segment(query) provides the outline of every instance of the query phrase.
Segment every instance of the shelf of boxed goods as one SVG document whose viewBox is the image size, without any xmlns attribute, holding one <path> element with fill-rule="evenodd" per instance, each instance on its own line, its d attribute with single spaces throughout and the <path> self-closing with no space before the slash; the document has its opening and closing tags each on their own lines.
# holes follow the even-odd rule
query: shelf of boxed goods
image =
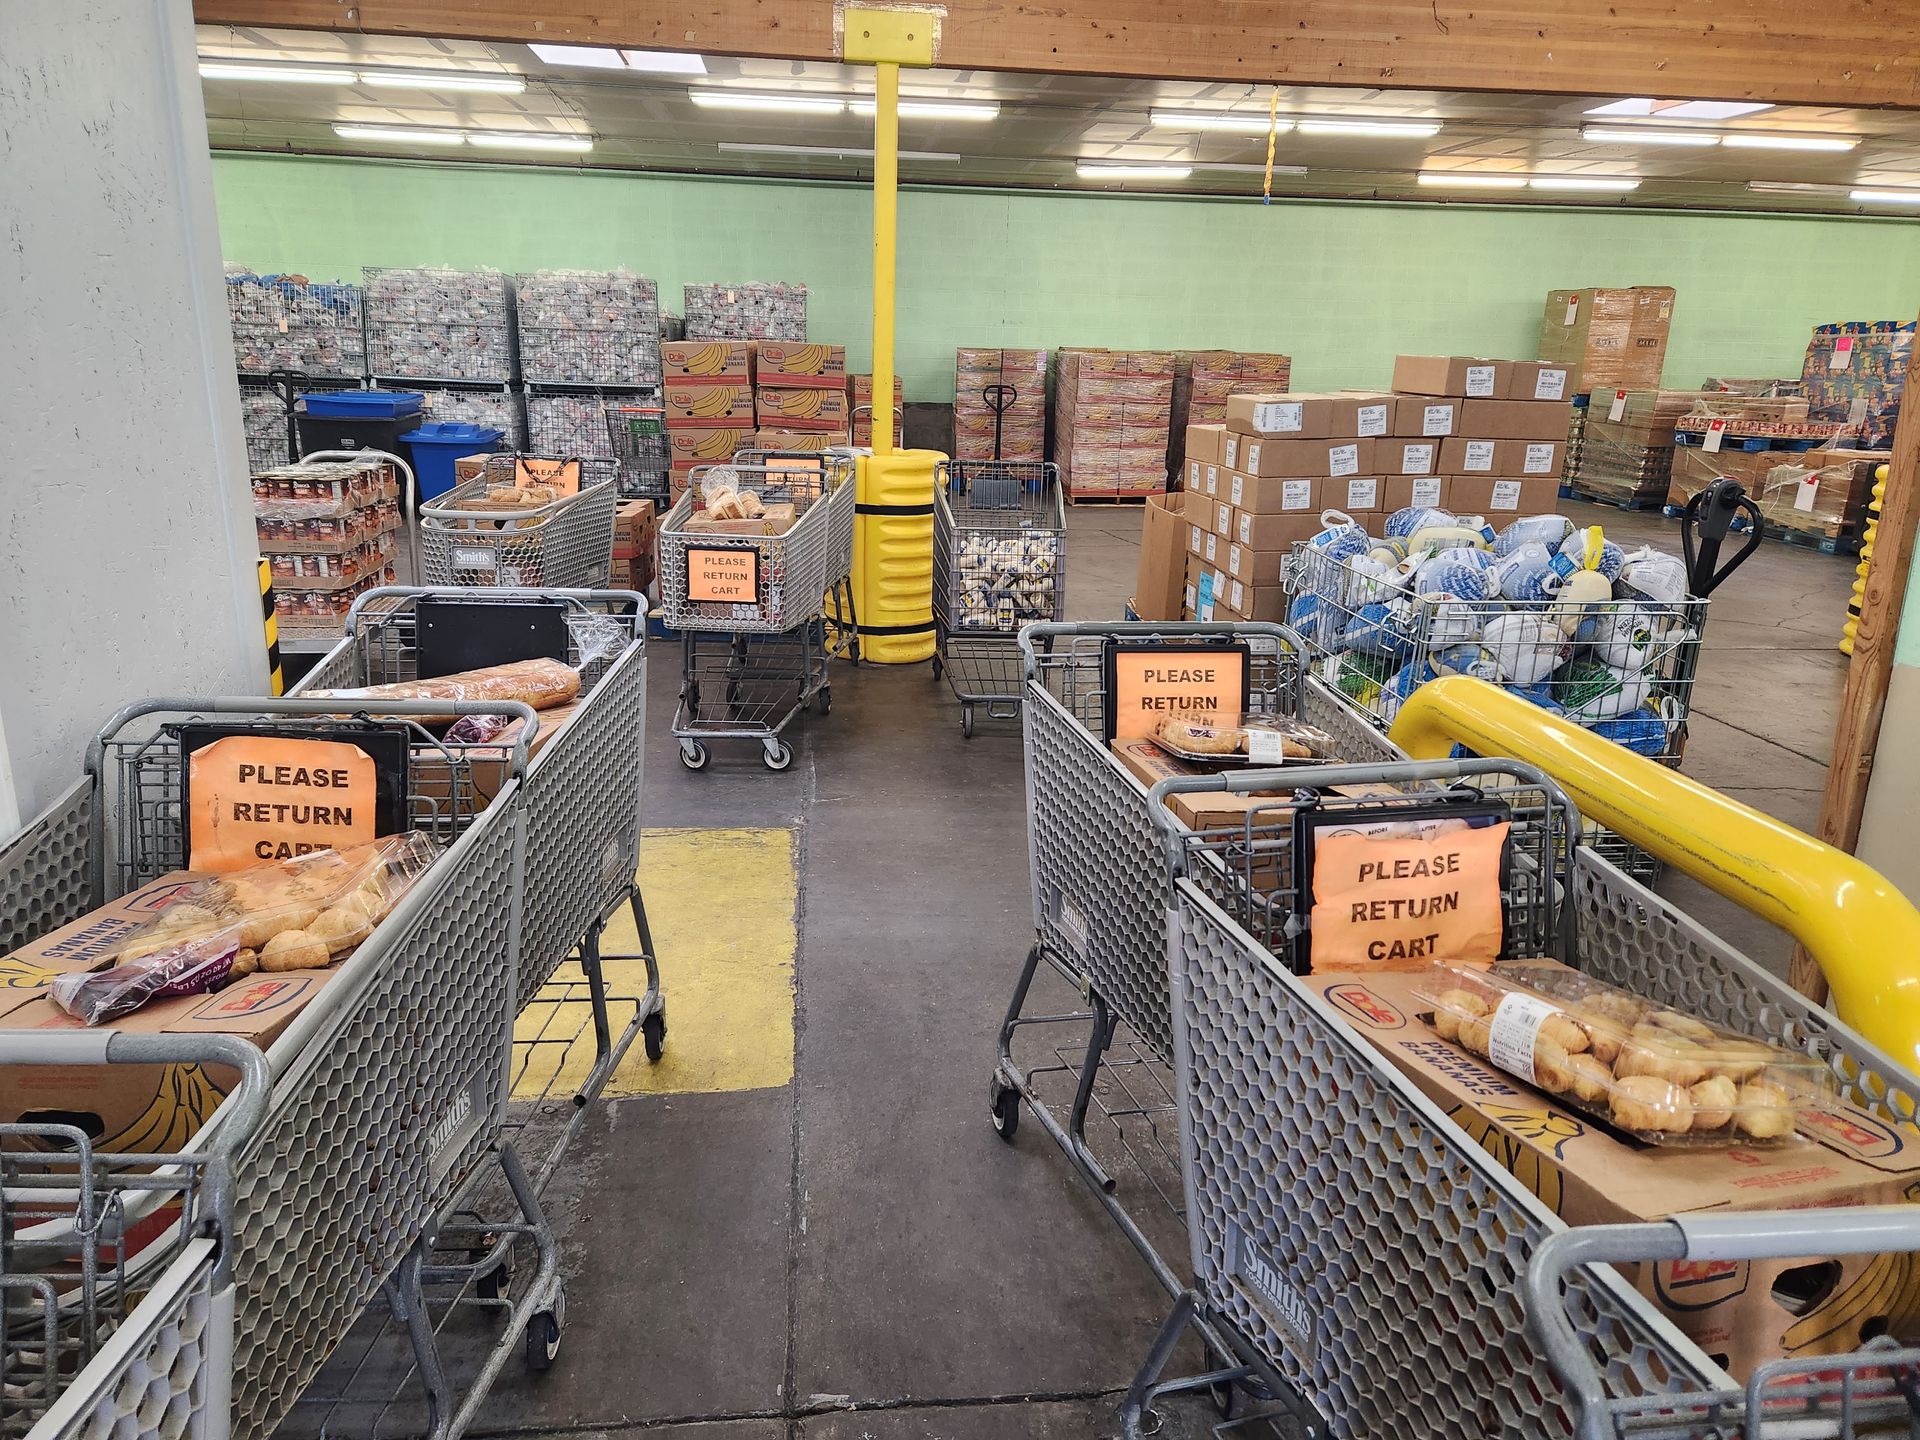
<svg viewBox="0 0 1920 1440">
<path fill-rule="evenodd" d="M 393 563 L 402 522 L 399 479 L 390 463 L 369 459 L 274 467 L 258 472 L 251 480 L 258 541 L 271 570 L 281 648 L 290 653 L 318 653 L 339 640 L 351 602 L 369 589 L 397 580 Z"/>
</svg>

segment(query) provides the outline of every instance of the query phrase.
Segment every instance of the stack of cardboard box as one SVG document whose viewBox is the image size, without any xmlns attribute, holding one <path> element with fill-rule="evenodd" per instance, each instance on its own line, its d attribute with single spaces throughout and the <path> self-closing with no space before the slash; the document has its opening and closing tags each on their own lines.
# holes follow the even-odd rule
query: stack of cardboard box
<svg viewBox="0 0 1920 1440">
<path fill-rule="evenodd" d="M 651 584 L 656 568 L 657 513 L 654 500 L 641 498 L 622 500 L 617 503 L 609 587 L 645 592 Z"/>
<path fill-rule="evenodd" d="M 1290 387 L 1291 357 L 1279 354 L 1211 350 L 1176 352 L 1170 428 L 1169 470 L 1178 486 L 1183 436 L 1189 424 L 1223 424 L 1227 398 L 1234 393 L 1285 391 Z"/>
<path fill-rule="evenodd" d="M 1052 454 L 1068 497 L 1127 498 L 1165 491 L 1174 358 L 1168 351 L 1114 351 L 1071 349 L 1059 351 L 1055 376 Z"/>
<path fill-rule="evenodd" d="M 1433 506 L 1502 523 L 1500 519 L 1551 512 L 1556 508 L 1568 434 L 1570 402 L 1578 384 L 1577 367 L 1544 362 L 1402 355 L 1395 362 L 1388 433 L 1372 444 L 1372 466 L 1383 478 L 1383 514 L 1411 505 Z"/>
<path fill-rule="evenodd" d="M 849 430 L 851 405 L 848 393 L 844 346 L 778 341 L 761 341 L 756 344 L 754 407 L 757 430 L 755 445 L 759 449 L 819 449 L 830 443 L 845 443 Z"/>
<path fill-rule="evenodd" d="M 1034 462 L 1045 459 L 1048 353 L 1045 349 L 960 348 L 956 350 L 956 377 L 954 458 L 970 460 L 992 460 L 995 456 L 996 416 L 985 392 L 998 385 L 1012 389 L 999 420 L 1000 460 Z"/>
<path fill-rule="evenodd" d="M 1189 619 L 1278 620 L 1286 611 L 1280 571 L 1293 546 L 1323 529 L 1322 512 L 1341 510 L 1374 530 L 1383 522 L 1387 490 L 1376 464 L 1375 443 L 1388 435 L 1394 400 L 1386 394 L 1282 392 L 1230 396 L 1224 425 L 1190 425 L 1185 443 L 1186 519 L 1189 552 L 1183 610 Z"/>
<path fill-rule="evenodd" d="M 1619 390 L 1659 390 L 1676 292 L 1669 286 L 1641 286 L 1621 289 L 1555 290 L 1547 296 L 1538 350 L 1541 360 L 1579 368 L 1585 393 L 1604 394 Z"/>
<path fill-rule="evenodd" d="M 671 466 L 671 493 L 676 497 L 687 489 L 693 468 L 728 461 L 737 450 L 754 443 L 754 355 L 747 341 L 680 340 L 662 343 L 663 393 Z"/>
<path fill-rule="evenodd" d="M 864 448 L 871 446 L 873 422 L 876 409 L 873 399 L 873 377 L 869 374 L 857 374 L 851 377 L 851 444 Z M 902 381 L 897 373 L 893 380 L 894 438 L 896 446 L 900 445 L 904 405 Z"/>
</svg>

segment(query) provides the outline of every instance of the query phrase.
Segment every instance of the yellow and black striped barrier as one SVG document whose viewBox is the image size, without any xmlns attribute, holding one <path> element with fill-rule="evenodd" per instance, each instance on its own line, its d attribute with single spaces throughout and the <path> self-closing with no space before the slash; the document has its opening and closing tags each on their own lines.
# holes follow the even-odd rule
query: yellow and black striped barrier
<svg viewBox="0 0 1920 1440">
<path fill-rule="evenodd" d="M 264 631 L 269 668 L 270 693 L 276 697 L 284 694 L 285 680 L 277 626 L 276 601 L 272 581 L 272 573 L 269 561 L 263 557 L 258 560 L 258 577 L 262 606 Z"/>
</svg>

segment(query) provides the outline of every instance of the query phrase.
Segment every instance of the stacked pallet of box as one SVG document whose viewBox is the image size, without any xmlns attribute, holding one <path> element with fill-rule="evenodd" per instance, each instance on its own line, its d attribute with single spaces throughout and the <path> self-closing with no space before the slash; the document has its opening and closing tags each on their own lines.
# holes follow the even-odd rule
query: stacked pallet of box
<svg viewBox="0 0 1920 1440">
<path fill-rule="evenodd" d="M 1323 529 L 1322 512 L 1342 511 L 1378 531 L 1388 490 L 1376 468 L 1376 438 L 1387 435 L 1393 401 L 1385 394 L 1276 392 L 1232 395 L 1227 401 L 1224 425 L 1192 425 L 1184 437 L 1187 493 L 1183 512 L 1189 539 L 1183 616 L 1201 620 L 1280 620 L 1287 606 L 1280 576 L 1294 545 Z"/>
<path fill-rule="evenodd" d="M 1549 293 L 1544 310 L 1538 350 L 1539 359 L 1579 369 L 1577 393 L 1605 394 L 1621 390 L 1659 390 L 1675 297 L 1674 289 L 1664 286 L 1641 286 L 1621 289 L 1556 290 Z"/>
<path fill-rule="evenodd" d="M 253 476 L 252 487 L 258 542 L 273 574 L 277 626 L 288 637 L 340 634 L 353 599 L 378 585 L 394 583 L 395 532 L 401 527 L 398 475 L 390 463 L 369 459 L 269 468 Z"/>
<path fill-rule="evenodd" d="M 1290 387 L 1291 357 L 1275 354 L 1211 350 L 1174 352 L 1175 368 L 1170 424 L 1169 468 L 1177 477 L 1182 457 L 1179 446 L 1189 424 L 1218 424 L 1224 422 L 1226 400 L 1231 393 L 1284 392 Z"/>
<path fill-rule="evenodd" d="M 1826 448 L 1794 451 L 1728 448 L 1713 453 L 1694 445 L 1677 450 L 1673 478 L 1667 499 L 1670 506 L 1681 506 L 1718 478 L 1734 478 L 1759 506 L 1769 534 L 1814 546 L 1830 553 L 1853 553 L 1862 540 L 1875 467 L 1890 460 L 1890 451 Z"/>
<path fill-rule="evenodd" d="M 1702 392 L 1665 390 L 1629 390 L 1623 395 L 1616 391 L 1595 396 L 1586 408 L 1578 456 L 1570 453 L 1565 472 L 1566 483 L 1576 498 L 1596 500 L 1629 508 L 1657 508 L 1665 503 L 1672 478 L 1675 451 L 1674 424 L 1693 407 Z"/>
<path fill-rule="evenodd" d="M 752 346 L 744 341 L 666 341 L 662 346 L 663 400 L 670 458 L 670 492 L 675 498 L 686 490 L 694 467 L 729 461 L 737 450 L 754 446 L 754 359 Z"/>
<path fill-rule="evenodd" d="M 800 343 L 806 339 L 807 287 L 803 284 L 771 283 L 689 284 L 684 287 L 684 338 L 691 340 L 772 340 Z"/>
<path fill-rule="evenodd" d="M 956 350 L 955 430 L 954 454 L 957 459 L 1038 462 L 1046 457 L 1047 379 L 1050 353 L 1043 349 L 961 348 Z M 1012 393 L 999 392 L 1005 411 L 997 420 L 989 394 L 1002 385 Z M 996 458 L 996 432 L 1001 446 Z"/>
<path fill-rule="evenodd" d="M 1052 454 L 1069 500 L 1143 500 L 1146 495 L 1165 492 L 1174 361 L 1172 352 L 1065 349 L 1056 352 Z"/>
<path fill-rule="evenodd" d="M 856 374 L 851 377 L 852 445 L 868 449 L 872 444 L 873 421 L 876 411 L 873 399 L 873 377 L 869 374 Z M 903 383 L 897 374 L 893 380 L 894 440 L 896 447 L 900 447 L 904 414 Z"/>
<path fill-rule="evenodd" d="M 757 428 L 756 449 L 821 449 L 826 444 L 846 444 L 849 436 L 851 402 L 848 393 L 844 346 L 763 340 L 755 345 L 754 415 Z M 812 443 L 819 436 L 823 444 Z"/>
<path fill-rule="evenodd" d="M 1878 447 L 1891 444 L 1916 327 L 1915 322 L 1882 321 L 1817 325 L 1804 358 L 1802 381 L 1811 419 L 1843 422 L 1856 427 L 1860 445 Z"/>
<path fill-rule="evenodd" d="M 1553 512 L 1557 506 L 1577 367 L 1551 362 L 1404 355 L 1396 358 L 1387 434 L 1371 441 L 1374 470 L 1383 477 L 1383 513 L 1410 506 L 1436 506 L 1459 514 L 1483 516 L 1497 526 L 1507 518 Z"/>
</svg>

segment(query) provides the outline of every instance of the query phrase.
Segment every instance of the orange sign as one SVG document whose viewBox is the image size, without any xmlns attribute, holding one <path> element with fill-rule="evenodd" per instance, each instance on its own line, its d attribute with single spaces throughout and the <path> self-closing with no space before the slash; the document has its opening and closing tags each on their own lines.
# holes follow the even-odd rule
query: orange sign
<svg viewBox="0 0 1920 1440">
<path fill-rule="evenodd" d="M 576 459 L 561 460 L 526 457 L 516 457 L 515 487 L 523 489 L 536 485 L 550 487 L 562 496 L 578 495 L 580 487 L 580 462 Z"/>
<path fill-rule="evenodd" d="M 1419 969 L 1432 962 L 1490 962 L 1498 957 L 1502 936 L 1500 865 L 1510 826 L 1502 824 L 1444 829 L 1424 837 L 1381 837 L 1358 833 L 1325 833 L 1315 842 L 1311 952 L 1314 971 Z"/>
<path fill-rule="evenodd" d="M 216 873 L 376 839 L 377 764 L 371 755 L 357 746 L 336 742 L 246 735 L 224 737 L 192 753 L 189 763 L 188 869 Z"/>
<path fill-rule="evenodd" d="M 721 547 L 690 546 L 687 551 L 688 601 L 753 605 L 757 602 L 759 553 L 757 548 L 736 546 Z"/>
<path fill-rule="evenodd" d="M 1246 708 L 1246 652 L 1240 649 L 1201 647 L 1182 649 L 1156 647 L 1113 651 L 1111 699 L 1114 739 L 1151 737 L 1162 720 L 1173 714 L 1192 714 L 1222 725 L 1238 725 Z"/>
</svg>

